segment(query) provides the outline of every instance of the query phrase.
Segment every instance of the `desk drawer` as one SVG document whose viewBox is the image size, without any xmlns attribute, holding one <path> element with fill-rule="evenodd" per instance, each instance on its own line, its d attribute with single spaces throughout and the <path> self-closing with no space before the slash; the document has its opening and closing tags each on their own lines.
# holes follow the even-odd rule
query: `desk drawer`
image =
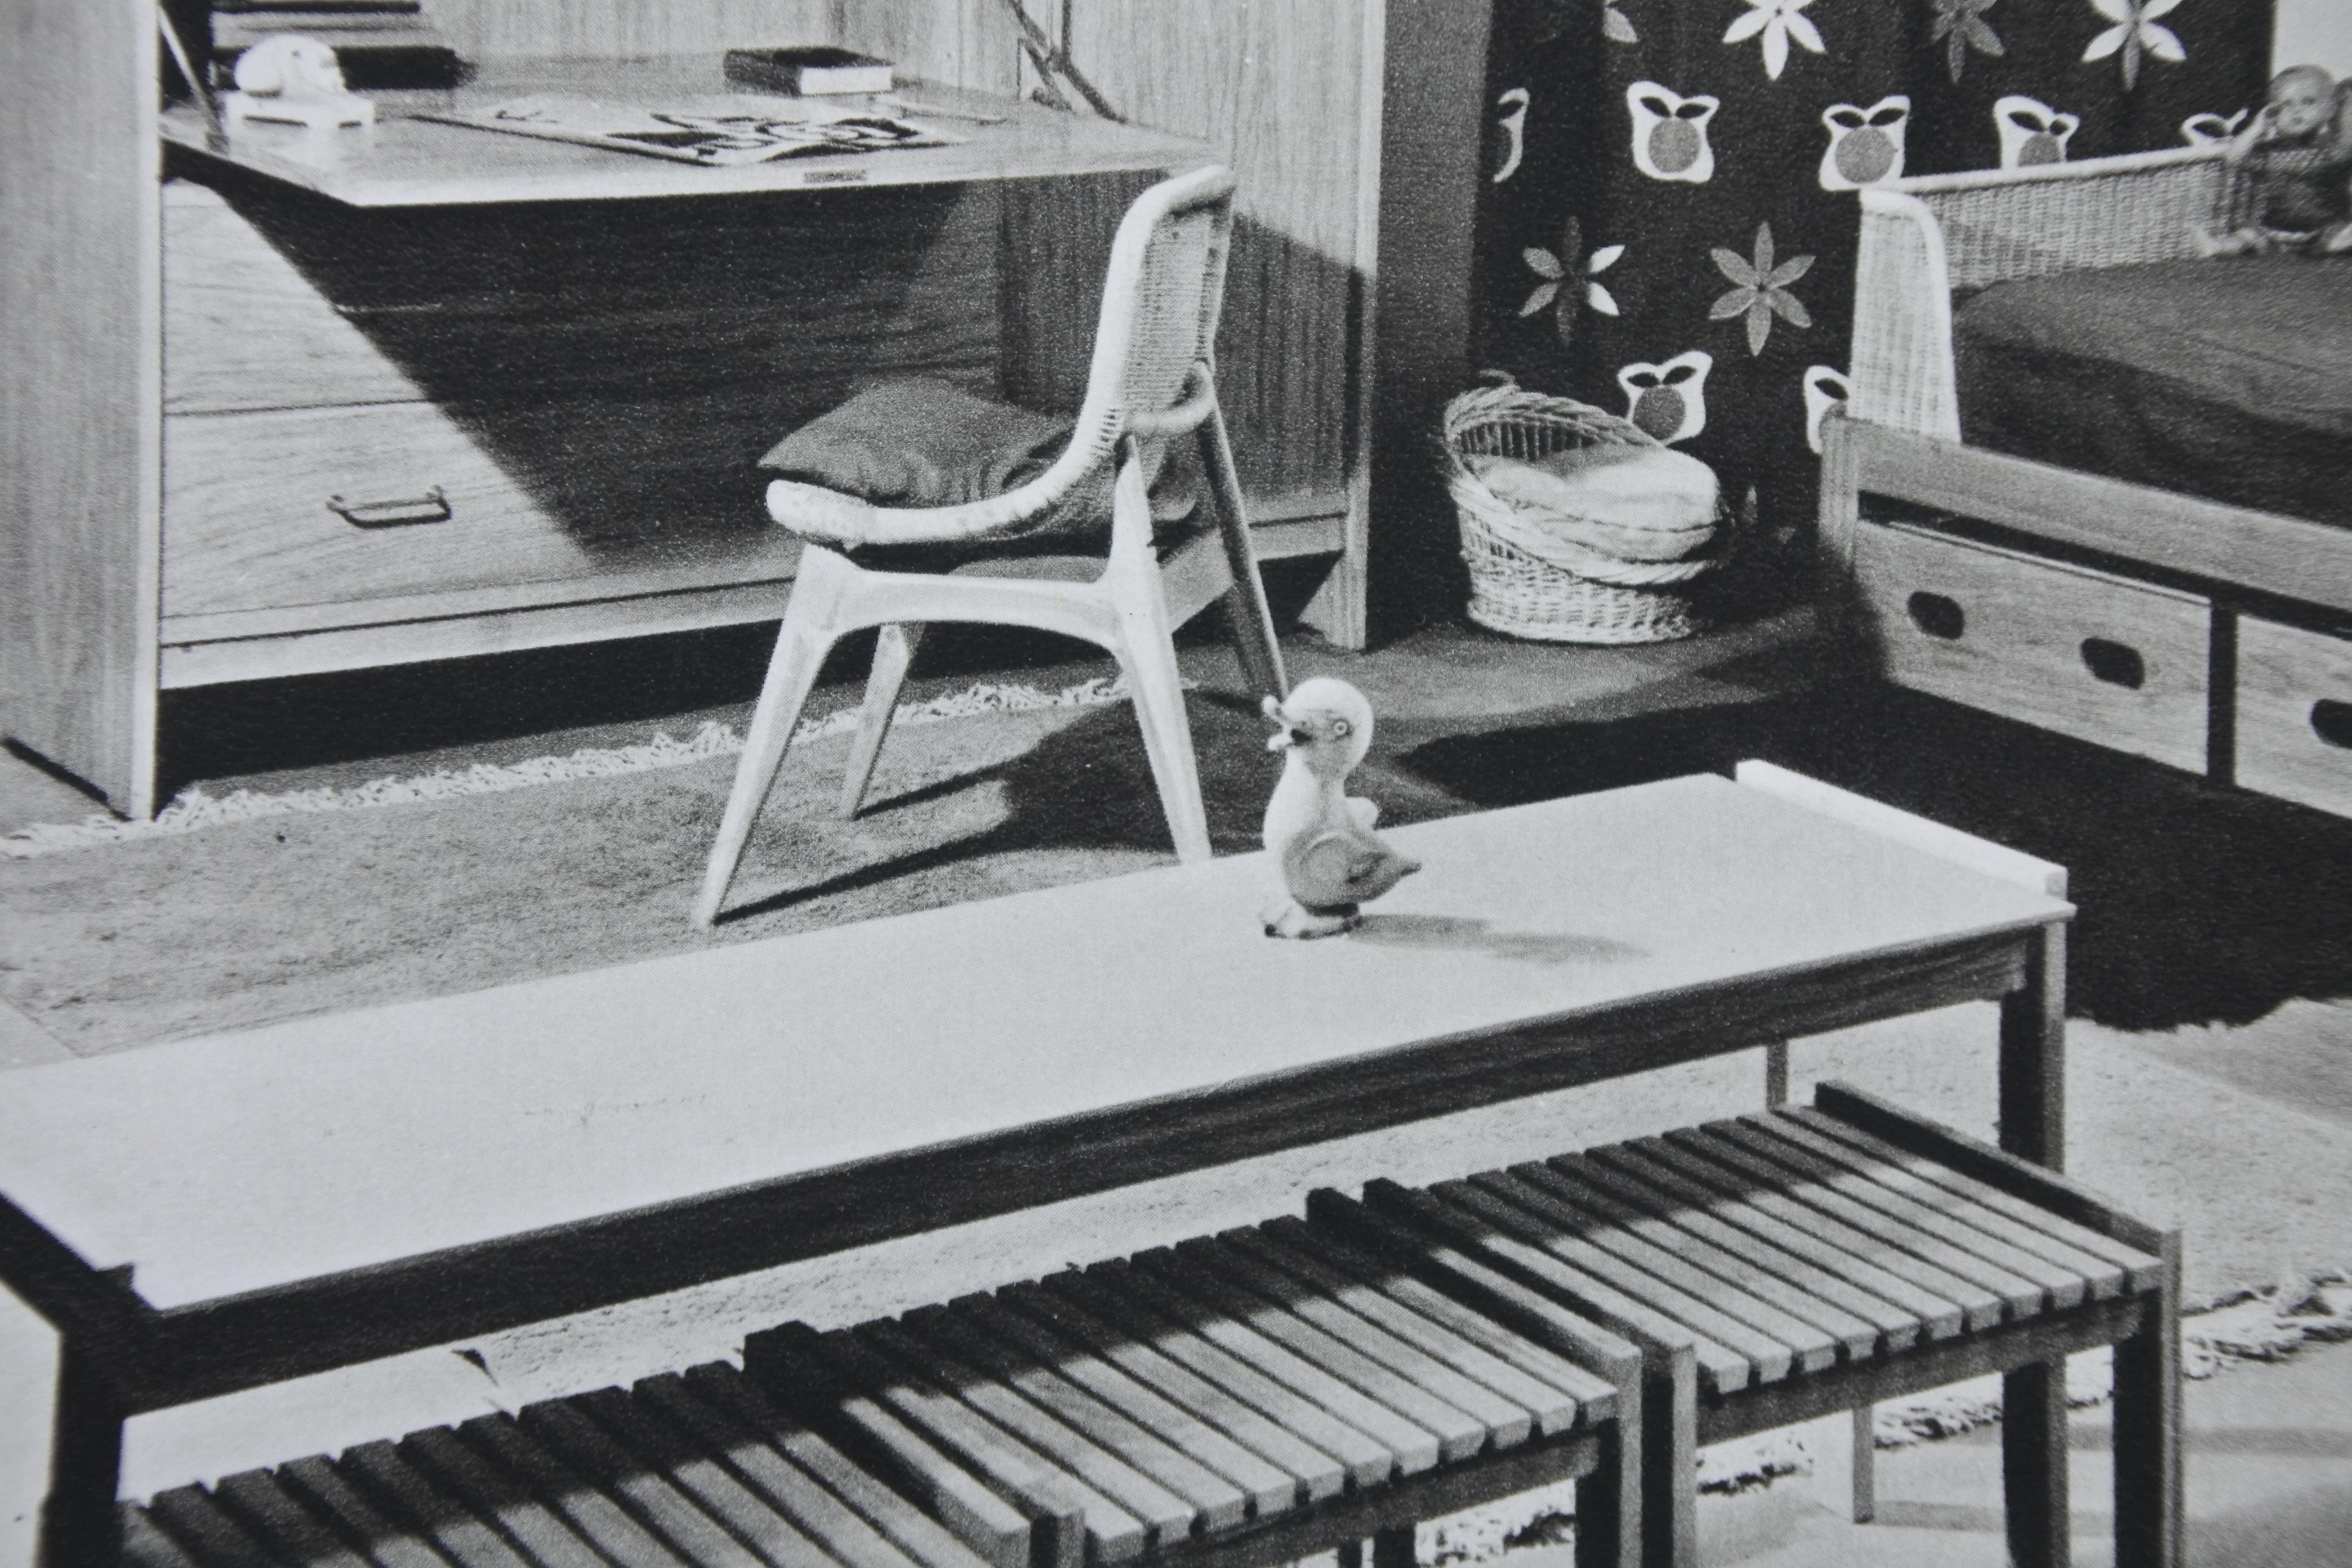
<svg viewBox="0 0 2352 1568">
<path fill-rule="evenodd" d="M 163 614 L 185 616 L 398 596 L 586 572 L 589 558 L 456 422 L 429 403 L 173 417 L 165 419 Z"/>
<path fill-rule="evenodd" d="M 2236 780 L 2243 787 L 2352 816 L 2352 640 L 2246 616 L 2240 622 L 2235 705 Z"/>
<path fill-rule="evenodd" d="M 2194 772 L 2206 766 L 2211 607 L 2202 598 L 1906 526 L 1862 523 L 1855 557 L 1859 608 L 1880 649 L 1885 674 L 1899 684 Z"/>
<path fill-rule="evenodd" d="M 443 593 L 604 579 L 656 565 L 687 563 L 774 531 L 761 513 L 753 461 L 772 429 L 756 413 L 700 401 L 614 404 L 586 402 L 524 410 L 453 411 L 425 403 L 176 416 L 165 419 L 163 615 L 178 619 L 320 605 L 314 625 L 352 624 L 367 616 L 328 607 Z"/>
</svg>

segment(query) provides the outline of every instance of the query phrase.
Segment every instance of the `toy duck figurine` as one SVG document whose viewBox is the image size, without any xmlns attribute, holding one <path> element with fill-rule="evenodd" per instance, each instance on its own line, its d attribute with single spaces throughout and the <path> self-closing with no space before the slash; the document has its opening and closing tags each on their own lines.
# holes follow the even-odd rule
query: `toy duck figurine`
<svg viewBox="0 0 2352 1568">
<path fill-rule="evenodd" d="M 1265 911 L 1264 927 L 1269 936 L 1303 939 L 1339 934 L 1361 923 L 1359 906 L 1389 891 L 1404 877 L 1421 868 L 1419 863 L 1396 852 L 1370 831 L 1379 813 L 1375 802 L 1345 796 L 1345 780 L 1367 753 L 1373 730 L 1370 707 L 1360 690 L 1340 680 L 1319 677 L 1301 682 L 1285 700 L 1265 697 L 1262 710 L 1280 729 L 1268 742 L 1268 749 L 1286 752 L 1283 772 L 1269 802 L 1264 823 L 1264 846 L 1279 863 L 1289 898 Z"/>
</svg>

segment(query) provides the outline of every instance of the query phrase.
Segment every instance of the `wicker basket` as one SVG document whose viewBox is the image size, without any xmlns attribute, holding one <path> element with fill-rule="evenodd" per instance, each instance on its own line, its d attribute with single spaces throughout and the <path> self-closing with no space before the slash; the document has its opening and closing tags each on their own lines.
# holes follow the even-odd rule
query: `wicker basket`
<svg viewBox="0 0 2352 1568">
<path fill-rule="evenodd" d="M 1548 513 L 1538 518 L 1493 492 L 1465 463 L 1465 457 L 1483 455 L 1533 460 L 1574 447 L 1601 444 L 1657 447 L 1661 443 L 1623 418 L 1572 400 L 1528 392 L 1507 382 L 1463 393 L 1448 405 L 1443 426 L 1447 487 L 1457 506 L 1463 552 L 1470 575 L 1470 619 L 1490 629 L 1529 639 L 1594 644 L 1653 643 L 1687 637 L 1700 626 L 1687 585 L 1716 566 L 1709 557 L 1664 562 L 1627 562 L 1603 548 L 1613 526 L 1605 520 L 1576 520 Z"/>
</svg>

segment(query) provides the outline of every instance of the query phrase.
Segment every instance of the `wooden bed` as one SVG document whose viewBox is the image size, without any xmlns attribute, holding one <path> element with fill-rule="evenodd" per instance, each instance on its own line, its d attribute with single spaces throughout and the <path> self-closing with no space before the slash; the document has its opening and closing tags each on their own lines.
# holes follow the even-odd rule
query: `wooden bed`
<svg viewBox="0 0 2352 1568">
<path fill-rule="evenodd" d="M 2339 814 L 2352 815 L 2352 529 L 2054 466 L 1962 443 L 1954 334 L 1954 298 L 2003 280 L 2189 257 L 2191 226 L 2219 219 L 2228 198 L 2219 147 L 2198 147 L 2031 168 L 1919 177 L 1863 191 L 1850 397 L 1824 421 L 1820 535 L 1832 583 L 1885 678 L 1919 689 Z"/>
</svg>

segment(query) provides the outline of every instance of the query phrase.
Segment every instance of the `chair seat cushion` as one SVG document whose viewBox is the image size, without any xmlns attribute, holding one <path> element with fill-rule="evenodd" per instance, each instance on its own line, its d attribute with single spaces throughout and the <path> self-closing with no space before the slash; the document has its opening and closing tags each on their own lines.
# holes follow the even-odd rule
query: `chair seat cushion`
<svg viewBox="0 0 2352 1568">
<path fill-rule="evenodd" d="M 1041 414 L 971 394 L 937 378 L 902 377 L 879 382 L 782 437 L 760 459 L 762 469 L 887 507 L 926 508 L 967 504 L 1005 493 L 1045 471 L 1067 441 L 1073 426 L 1070 418 Z"/>
</svg>

